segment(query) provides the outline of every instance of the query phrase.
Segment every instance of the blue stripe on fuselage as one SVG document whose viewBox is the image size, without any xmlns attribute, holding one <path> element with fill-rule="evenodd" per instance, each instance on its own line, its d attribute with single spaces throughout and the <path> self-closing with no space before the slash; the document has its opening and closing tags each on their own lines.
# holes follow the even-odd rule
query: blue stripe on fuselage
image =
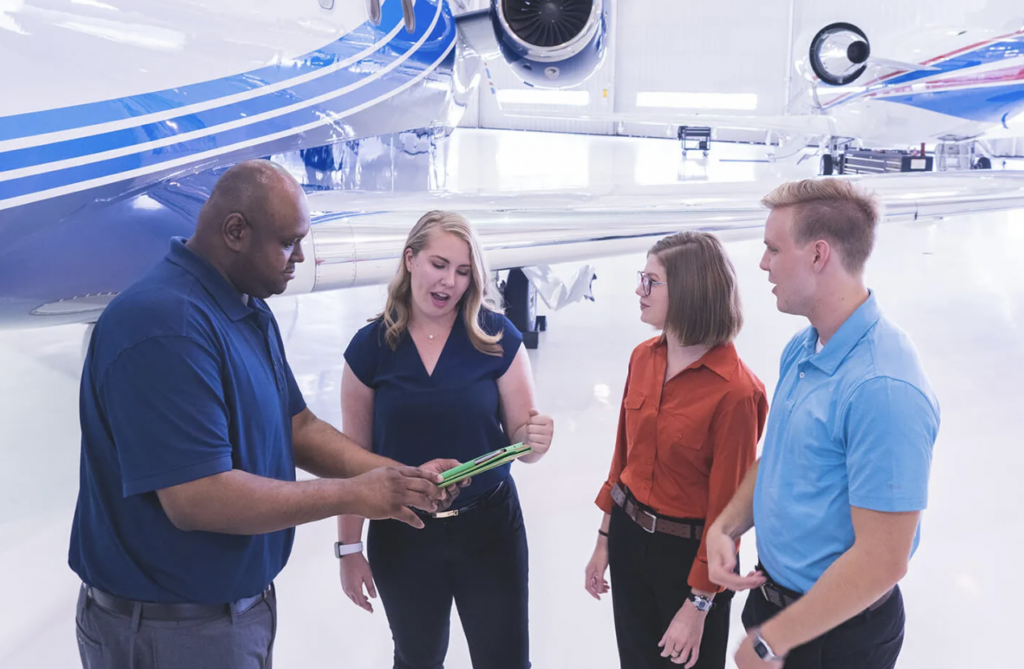
<svg viewBox="0 0 1024 669">
<path fill-rule="evenodd" d="M 379 40 L 404 20 L 400 2 L 390 2 L 383 5 L 380 27 L 366 22 L 340 39 L 295 59 L 292 66 L 273 65 L 219 79 L 127 97 L 60 108 L 0 117 L 0 141 L 32 136 L 128 119 L 148 114 L 167 111 L 263 87 L 307 74 L 340 61 Z M 419 0 L 415 5 L 430 5 L 430 17 L 438 3 L 446 0 Z M 407 35 L 403 29 L 398 36 Z"/>
<path fill-rule="evenodd" d="M 147 151 L 36 175 L 0 182 L 0 201 L 32 193 L 117 174 L 169 161 L 189 155 L 232 145 L 286 131 L 296 127 L 324 120 L 325 115 L 342 114 L 351 109 L 379 97 L 384 98 L 428 67 L 422 61 L 436 62 L 451 46 L 454 36 L 454 23 L 446 20 L 450 17 L 446 14 L 441 17 L 430 36 L 416 52 L 418 59 L 411 64 L 412 58 L 384 76 L 336 99 L 242 127 Z M 420 32 L 404 42 L 405 50 L 413 49 L 416 38 L 423 36 Z M 398 50 L 399 44 L 391 44 L 395 50 L 389 56 L 389 62 L 402 55 Z M 424 21 L 419 23 L 424 29 L 430 24 Z M 372 68 L 377 71 L 388 63 Z"/>
</svg>

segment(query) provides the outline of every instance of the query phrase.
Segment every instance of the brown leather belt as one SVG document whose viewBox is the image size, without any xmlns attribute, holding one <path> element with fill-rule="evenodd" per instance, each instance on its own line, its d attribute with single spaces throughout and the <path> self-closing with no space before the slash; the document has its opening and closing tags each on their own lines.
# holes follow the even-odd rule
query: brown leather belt
<svg viewBox="0 0 1024 669">
<path fill-rule="evenodd" d="M 651 534 L 658 532 L 686 539 L 700 540 L 704 529 L 703 523 L 695 523 L 677 520 L 657 514 L 638 502 L 629 490 L 616 483 L 612 488 L 611 495 L 614 502 L 623 509 L 625 515 L 646 531 Z"/>
<path fill-rule="evenodd" d="M 802 595 L 795 591 L 790 590 L 780 585 L 773 580 L 761 564 L 758 564 L 757 569 L 766 575 L 767 581 L 760 588 L 760 590 L 766 600 L 773 605 L 781 609 L 789 606 L 796 602 Z M 895 587 L 888 591 L 861 613 L 876 610 L 886 603 L 895 591 Z"/>
</svg>

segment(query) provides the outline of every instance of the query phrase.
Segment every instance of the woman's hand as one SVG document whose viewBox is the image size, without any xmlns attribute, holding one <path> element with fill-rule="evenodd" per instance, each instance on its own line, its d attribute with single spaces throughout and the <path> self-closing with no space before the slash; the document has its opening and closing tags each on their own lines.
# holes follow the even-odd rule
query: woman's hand
<svg viewBox="0 0 1024 669">
<path fill-rule="evenodd" d="M 585 588 L 595 599 L 600 600 L 600 595 L 608 593 L 610 589 L 609 583 L 605 578 L 605 574 L 608 567 L 608 538 L 600 535 L 591 558 L 586 567 L 585 578 Z"/>
<path fill-rule="evenodd" d="M 687 600 L 674 617 L 667 630 L 659 643 L 659 647 L 663 648 L 661 657 L 669 657 L 674 664 L 685 664 L 686 669 L 691 669 L 698 661 L 706 613 L 698 611 L 691 601 Z"/>
<path fill-rule="evenodd" d="M 364 593 L 364 584 L 370 598 L 376 598 L 377 595 L 370 567 L 363 553 L 353 553 L 340 558 L 340 577 L 343 590 L 352 602 L 361 608 L 372 613 L 374 608 Z"/>
<path fill-rule="evenodd" d="M 531 447 L 531 453 L 520 458 L 523 462 L 535 462 L 549 451 L 553 435 L 553 419 L 549 416 L 543 415 L 531 408 L 528 422 L 523 429 L 523 443 Z"/>
</svg>

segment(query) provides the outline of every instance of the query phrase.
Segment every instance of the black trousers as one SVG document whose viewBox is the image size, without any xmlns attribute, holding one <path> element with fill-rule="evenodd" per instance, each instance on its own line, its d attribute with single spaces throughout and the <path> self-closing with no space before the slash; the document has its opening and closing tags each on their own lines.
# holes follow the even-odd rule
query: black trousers
<svg viewBox="0 0 1024 669">
<path fill-rule="evenodd" d="M 901 594 L 898 586 L 886 602 L 876 610 L 864 612 L 815 639 L 794 649 L 787 656 L 784 669 L 893 669 L 901 649 L 904 635 L 905 613 Z M 764 623 L 783 610 L 768 601 L 759 589 L 750 590 L 742 615 L 743 624 L 748 630 Z"/>
<path fill-rule="evenodd" d="M 655 533 L 648 533 L 631 520 L 616 505 L 611 516 L 609 531 L 609 561 L 615 628 L 622 669 L 664 669 L 681 666 L 672 663 L 670 658 L 660 656 L 662 651 L 658 644 L 673 618 L 689 596 L 688 576 L 699 547 L 699 541 Z M 697 669 L 724 669 L 726 661 L 732 591 L 726 591 L 716 596 L 714 608 L 706 615 Z"/>
<path fill-rule="evenodd" d="M 425 520 L 426 527 L 420 531 L 397 521 L 373 521 L 368 534 L 368 560 L 391 628 L 395 647 L 395 669 L 442 669 L 448 647 L 452 602 L 457 606 L 475 669 L 526 669 L 530 668 L 528 628 L 528 550 L 525 527 L 515 485 L 510 476 L 496 493 L 481 506 L 457 517 Z"/>
</svg>

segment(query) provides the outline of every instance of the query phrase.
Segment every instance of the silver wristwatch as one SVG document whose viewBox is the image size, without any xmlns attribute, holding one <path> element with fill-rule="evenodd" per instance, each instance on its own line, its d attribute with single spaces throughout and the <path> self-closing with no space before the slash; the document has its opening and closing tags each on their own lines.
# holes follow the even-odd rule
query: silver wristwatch
<svg viewBox="0 0 1024 669">
<path fill-rule="evenodd" d="M 760 659 L 766 662 L 777 661 L 783 661 L 784 657 L 776 654 L 762 636 L 759 629 L 754 635 L 753 648 Z"/>
<path fill-rule="evenodd" d="M 711 610 L 713 606 L 713 600 L 705 596 L 691 593 L 688 598 L 699 612 L 705 613 Z"/>
</svg>

